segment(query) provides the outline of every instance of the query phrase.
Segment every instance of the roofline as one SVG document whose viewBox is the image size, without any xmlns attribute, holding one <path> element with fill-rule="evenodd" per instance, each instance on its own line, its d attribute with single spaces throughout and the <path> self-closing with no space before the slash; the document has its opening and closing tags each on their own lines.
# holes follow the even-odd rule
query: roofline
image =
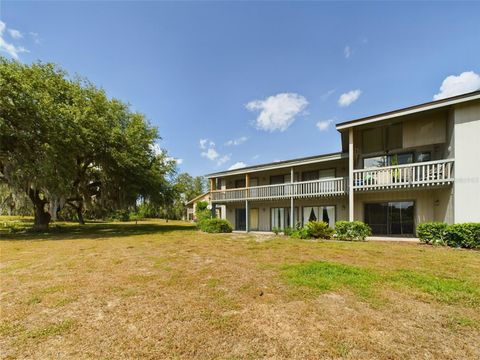
<svg viewBox="0 0 480 360">
<path fill-rule="evenodd" d="M 196 197 L 188 201 L 186 204 L 187 205 L 193 202 L 194 202 L 199 199 L 209 194 L 209 191 L 204 193 L 200 195 L 199 195 Z"/>
<path fill-rule="evenodd" d="M 237 169 L 218 172 L 205 175 L 206 178 L 212 178 L 222 176 L 229 176 L 262 171 L 275 169 L 279 169 L 287 167 L 303 165 L 319 162 L 338 160 L 343 159 L 348 157 L 348 153 L 338 152 L 334 152 L 336 153 L 331 153 L 294 159 L 276 162 L 268 163 L 245 167 Z"/>
<path fill-rule="evenodd" d="M 480 99 L 480 90 L 451 97 L 420 104 L 375 115 L 340 123 L 336 125 L 336 129 L 340 131 L 348 128 L 367 124 L 397 117 L 404 116 L 420 112 L 431 110 L 464 102 Z"/>
</svg>

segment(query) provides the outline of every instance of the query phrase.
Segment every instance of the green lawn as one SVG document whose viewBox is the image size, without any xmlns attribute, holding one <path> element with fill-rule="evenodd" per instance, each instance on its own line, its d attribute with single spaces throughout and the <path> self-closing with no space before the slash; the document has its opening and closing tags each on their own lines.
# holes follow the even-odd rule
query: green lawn
<svg viewBox="0 0 480 360">
<path fill-rule="evenodd" d="M 85 226 L 63 223 L 54 226 L 49 234 L 26 233 L 22 230 L 32 219 L 0 218 L 1 292 L 0 358 L 83 358 L 106 359 L 129 358 L 219 358 L 224 359 L 253 358 L 448 359 L 480 359 L 480 252 L 422 245 L 413 243 L 312 241 L 293 240 L 284 237 L 237 234 L 202 234 L 186 223 L 155 220 L 132 223 L 92 223 Z M 11 234 L 13 219 L 16 223 Z"/>
</svg>

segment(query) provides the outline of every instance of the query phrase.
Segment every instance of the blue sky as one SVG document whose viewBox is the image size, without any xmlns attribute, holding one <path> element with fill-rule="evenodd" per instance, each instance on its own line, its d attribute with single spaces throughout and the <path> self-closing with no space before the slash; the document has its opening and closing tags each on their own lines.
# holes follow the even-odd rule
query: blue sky
<svg viewBox="0 0 480 360">
<path fill-rule="evenodd" d="M 106 90 L 109 95 L 131 103 L 133 109 L 143 112 L 158 129 L 163 139 L 159 144 L 180 161 L 180 170 L 196 175 L 227 169 L 233 165 L 240 166 L 332 152 L 340 150 L 340 140 L 335 123 L 432 100 L 436 93 L 439 97 L 480 88 L 480 28 L 479 23 L 480 3 L 443 2 L 439 3 L 259 2 L 119 2 L 107 1 L 71 2 L 67 1 L 33 2 L 0 1 L 0 45 L 3 55 L 28 63 L 39 60 L 57 63 L 70 72 L 81 74 Z"/>
</svg>

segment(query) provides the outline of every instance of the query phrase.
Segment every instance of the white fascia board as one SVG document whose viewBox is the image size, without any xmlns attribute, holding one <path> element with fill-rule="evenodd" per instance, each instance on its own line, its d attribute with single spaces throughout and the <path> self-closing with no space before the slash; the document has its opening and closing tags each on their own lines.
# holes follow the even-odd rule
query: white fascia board
<svg viewBox="0 0 480 360">
<path fill-rule="evenodd" d="M 399 110 L 393 113 L 384 115 L 380 115 L 375 117 L 350 123 L 336 125 L 336 129 L 340 131 L 340 130 L 349 129 L 347 128 L 359 126 L 381 121 L 413 114 L 435 109 L 469 101 L 476 100 L 480 99 L 480 94 L 475 94 L 470 97 L 466 97 L 458 99 L 453 99 L 449 101 L 438 103 L 429 104 L 411 109 Z"/>
<path fill-rule="evenodd" d="M 229 176 L 258 172 L 279 169 L 311 164 L 316 163 L 339 160 L 348 158 L 348 153 L 340 153 L 338 154 L 330 155 L 328 156 L 302 160 L 295 160 L 278 163 L 272 163 L 261 165 L 257 167 L 242 168 L 237 170 L 227 171 L 205 175 L 209 179 L 211 178 Z"/>
</svg>

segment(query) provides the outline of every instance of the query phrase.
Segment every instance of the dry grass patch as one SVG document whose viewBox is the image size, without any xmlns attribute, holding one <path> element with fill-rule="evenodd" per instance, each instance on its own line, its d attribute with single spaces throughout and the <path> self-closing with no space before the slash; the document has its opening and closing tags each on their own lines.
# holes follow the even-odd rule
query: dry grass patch
<svg viewBox="0 0 480 360">
<path fill-rule="evenodd" d="M 152 221 L 138 223 L 94 223 L 83 227 L 73 224 L 60 224 L 50 234 L 1 233 L 1 285 L 0 358 L 69 358 L 90 359 L 107 358 L 254 359 L 259 358 L 436 359 L 480 359 L 479 297 L 480 281 L 480 252 L 433 247 L 416 244 L 373 242 L 360 243 L 299 241 L 281 237 L 237 234 L 201 234 L 187 223 Z"/>
</svg>

